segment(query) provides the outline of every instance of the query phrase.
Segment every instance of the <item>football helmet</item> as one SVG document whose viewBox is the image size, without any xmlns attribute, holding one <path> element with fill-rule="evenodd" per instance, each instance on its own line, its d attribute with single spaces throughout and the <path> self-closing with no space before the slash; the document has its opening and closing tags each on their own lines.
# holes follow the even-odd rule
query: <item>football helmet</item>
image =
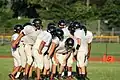
<svg viewBox="0 0 120 80">
<path fill-rule="evenodd" d="M 74 40 L 72 38 L 68 38 L 65 42 L 65 47 L 68 49 L 72 49 L 74 45 Z"/>
<path fill-rule="evenodd" d="M 56 36 L 62 41 L 64 38 L 64 34 L 63 30 L 62 30 L 58 28 L 56 30 Z"/>
<path fill-rule="evenodd" d="M 23 26 L 19 24 L 18 24 L 14 26 L 14 32 L 16 33 L 20 33 L 20 32 L 23 28 Z"/>
<path fill-rule="evenodd" d="M 42 26 L 42 21 L 39 19 L 35 19 L 33 21 L 33 25 L 38 29 L 42 29 L 40 28 L 44 26 Z"/>
</svg>

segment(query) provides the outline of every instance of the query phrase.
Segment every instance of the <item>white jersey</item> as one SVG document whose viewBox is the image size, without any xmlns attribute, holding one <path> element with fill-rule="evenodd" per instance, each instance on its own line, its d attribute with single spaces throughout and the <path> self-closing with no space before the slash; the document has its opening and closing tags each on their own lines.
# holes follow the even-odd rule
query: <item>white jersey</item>
<svg viewBox="0 0 120 80">
<path fill-rule="evenodd" d="M 90 43 L 91 43 L 93 39 L 93 35 L 91 31 L 87 31 L 86 38 L 87 38 L 87 42 Z"/>
<path fill-rule="evenodd" d="M 66 39 L 62 40 L 64 41 L 60 41 L 59 40 L 58 45 L 55 50 L 56 53 L 61 54 L 69 52 L 68 51 L 65 47 L 65 43 Z"/>
<path fill-rule="evenodd" d="M 80 51 L 85 51 L 87 54 L 88 50 L 88 43 L 91 43 L 93 38 L 93 36 L 91 32 L 89 31 L 87 31 L 86 37 L 84 33 L 83 35 L 83 31 L 85 34 L 84 30 L 81 30 L 79 34 L 78 32 L 75 37 L 78 38 L 82 39 L 81 40 L 81 44 L 79 50 Z M 78 34 L 78 35 L 77 36 L 77 34 Z"/>
<path fill-rule="evenodd" d="M 12 35 L 11 40 L 11 41 L 16 40 L 19 35 L 20 34 L 16 33 Z M 16 49 L 11 48 L 11 52 L 13 53 Z"/>
<path fill-rule="evenodd" d="M 84 30 L 77 29 L 76 31 L 75 29 L 74 36 L 76 38 L 82 39 L 85 38 L 85 34 Z"/>
<path fill-rule="evenodd" d="M 67 51 L 65 47 L 65 38 L 63 41 L 59 41 L 59 44 L 55 51 L 55 52 L 60 54 L 68 52 Z"/>
<path fill-rule="evenodd" d="M 11 40 L 11 41 L 16 40 L 19 35 L 20 34 L 16 33 L 12 35 Z"/>
<path fill-rule="evenodd" d="M 46 51 L 46 48 L 47 50 L 50 44 L 52 39 L 52 35 L 48 32 L 46 31 L 42 31 L 41 34 L 38 35 L 35 43 L 33 46 L 34 49 L 39 49 L 40 43 L 42 41 L 46 42 L 45 43 L 45 46 L 42 51 L 42 52 Z M 45 50 L 44 51 L 44 49 L 45 49 Z"/>
<path fill-rule="evenodd" d="M 52 42 L 56 44 L 58 47 L 60 39 L 58 37 L 54 37 L 56 38 L 52 39 Z"/>
<path fill-rule="evenodd" d="M 62 28 L 62 29 L 64 33 L 64 39 L 66 39 L 70 37 L 71 37 L 71 35 L 68 29 L 68 27 L 64 27 L 66 28 Z"/>
<path fill-rule="evenodd" d="M 24 43 L 26 44 L 30 44 L 33 45 L 36 40 L 38 34 L 40 34 L 41 30 L 35 30 L 35 27 L 28 25 L 27 26 L 26 25 L 22 31 L 25 35 Z"/>
</svg>

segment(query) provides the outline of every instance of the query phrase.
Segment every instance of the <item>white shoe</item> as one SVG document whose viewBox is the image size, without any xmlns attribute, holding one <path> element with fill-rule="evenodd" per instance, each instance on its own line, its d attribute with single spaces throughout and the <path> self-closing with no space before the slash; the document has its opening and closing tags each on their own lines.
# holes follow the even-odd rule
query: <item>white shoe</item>
<svg viewBox="0 0 120 80">
<path fill-rule="evenodd" d="M 19 78 L 20 74 L 20 72 L 17 72 L 16 76 L 15 77 L 15 78 Z"/>
</svg>

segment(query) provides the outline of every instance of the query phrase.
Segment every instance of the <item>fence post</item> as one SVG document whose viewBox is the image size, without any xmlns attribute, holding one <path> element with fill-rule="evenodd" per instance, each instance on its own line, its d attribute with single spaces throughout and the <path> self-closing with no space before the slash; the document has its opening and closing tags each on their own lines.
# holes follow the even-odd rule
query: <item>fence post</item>
<svg viewBox="0 0 120 80">
<path fill-rule="evenodd" d="M 101 27 L 100 26 L 101 21 L 99 19 L 98 22 L 98 35 L 100 36 L 101 33 L 100 30 Z"/>
</svg>

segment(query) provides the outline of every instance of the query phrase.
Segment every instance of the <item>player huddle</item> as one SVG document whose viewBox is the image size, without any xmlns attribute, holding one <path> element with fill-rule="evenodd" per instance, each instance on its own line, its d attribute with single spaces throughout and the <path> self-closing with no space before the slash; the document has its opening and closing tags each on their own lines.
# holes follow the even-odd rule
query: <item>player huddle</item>
<svg viewBox="0 0 120 80">
<path fill-rule="evenodd" d="M 72 66 L 75 61 L 76 61 L 76 71 L 78 75 L 78 80 L 85 80 L 86 74 L 87 74 L 87 70 L 86 68 L 89 56 L 90 56 L 91 44 L 93 37 L 92 32 L 88 31 L 85 26 L 80 23 L 76 21 L 73 22 L 68 25 L 70 26 L 66 26 L 66 22 L 63 20 L 61 20 L 59 21 L 57 27 L 55 23 L 49 23 L 46 30 L 43 30 L 42 21 L 39 19 L 32 19 L 34 20 L 30 23 L 26 23 L 23 25 L 16 25 L 14 26 L 14 30 L 15 34 L 12 35 L 11 43 L 12 45 L 11 51 L 12 49 L 12 55 L 14 59 L 14 67 L 13 71 L 9 74 L 9 77 L 13 80 L 14 80 L 20 76 L 21 72 L 23 72 L 23 76 L 22 80 L 53 80 L 57 77 L 59 80 L 64 79 L 70 80 L 74 80 L 74 78 L 72 76 Z M 36 74 L 36 78 L 34 79 L 32 79 L 32 74 L 33 70 L 34 70 Z M 67 77 L 63 77 L 65 76 L 65 73 L 64 73 L 67 69 Z M 58 65 L 58 73 L 56 73 L 57 67 Z"/>
</svg>

